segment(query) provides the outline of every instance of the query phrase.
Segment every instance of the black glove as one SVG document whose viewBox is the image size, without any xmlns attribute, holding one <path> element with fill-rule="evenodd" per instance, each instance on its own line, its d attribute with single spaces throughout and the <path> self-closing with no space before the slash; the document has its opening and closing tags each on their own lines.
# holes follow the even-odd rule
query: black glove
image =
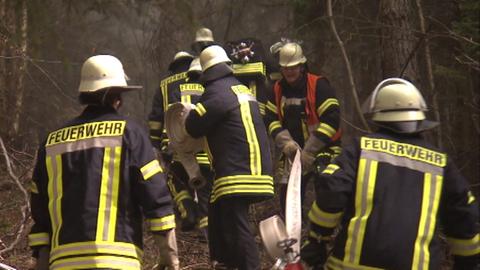
<svg viewBox="0 0 480 270">
<path fill-rule="evenodd" d="M 190 231 L 196 228 L 199 216 L 198 209 L 198 205 L 191 199 L 186 199 L 182 200 L 182 207 L 178 207 L 184 209 L 180 209 L 181 217 L 181 230 L 185 232 L 186 231 Z"/>
<path fill-rule="evenodd" d="M 304 243 L 301 249 L 301 259 L 314 269 L 321 269 L 326 261 L 327 257 L 326 243 L 323 241 L 319 241 L 315 238 L 309 237 Z"/>
</svg>

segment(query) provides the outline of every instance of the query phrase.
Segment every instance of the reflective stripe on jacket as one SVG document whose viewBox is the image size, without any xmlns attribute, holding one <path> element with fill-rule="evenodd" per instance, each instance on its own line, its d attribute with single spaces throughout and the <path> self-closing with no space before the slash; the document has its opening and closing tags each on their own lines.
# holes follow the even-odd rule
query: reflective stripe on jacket
<svg viewBox="0 0 480 270">
<path fill-rule="evenodd" d="M 469 190 L 468 183 L 460 174 L 453 163 L 447 159 L 447 155 L 431 146 L 418 135 L 400 135 L 384 131 L 362 137 L 351 146 L 345 148 L 341 155 L 323 171 L 317 192 L 317 199 L 309 213 L 313 234 L 326 236 L 331 234 L 334 228 L 341 224 L 341 230 L 336 239 L 331 258 L 327 262 L 327 269 L 439 269 L 445 253 L 438 233 L 441 226 L 451 245 L 453 256 L 465 258 L 480 255 L 480 245 L 476 223 L 478 219 L 478 203 Z"/>
<path fill-rule="evenodd" d="M 119 115 L 111 108 L 88 106 L 80 116 L 71 121 L 62 128 L 50 133 L 38 152 L 37 163 L 34 170 L 31 201 L 32 216 L 35 223 L 29 236 L 29 244 L 34 249 L 46 245 L 50 245 L 50 269 L 106 268 L 119 269 L 140 269 L 142 253 L 142 218 L 146 217 L 151 231 L 165 231 L 175 227 L 171 198 L 165 182 L 165 177 L 159 164 L 154 155 L 152 146 L 143 128 Z"/>
</svg>

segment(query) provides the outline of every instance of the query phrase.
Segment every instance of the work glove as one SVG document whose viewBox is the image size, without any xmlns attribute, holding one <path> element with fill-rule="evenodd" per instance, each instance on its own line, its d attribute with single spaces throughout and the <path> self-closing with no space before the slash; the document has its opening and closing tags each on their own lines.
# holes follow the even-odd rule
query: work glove
<svg viewBox="0 0 480 270">
<path fill-rule="evenodd" d="M 296 153 L 296 151 L 301 149 L 299 145 L 294 141 L 290 134 L 288 130 L 283 130 L 276 135 L 275 139 L 275 143 L 276 147 L 282 151 L 282 152 L 288 159 L 293 160 L 294 157 Z"/>
<path fill-rule="evenodd" d="M 302 151 L 301 162 L 302 160 L 302 171 L 305 172 L 309 172 L 313 170 L 313 168 L 316 156 L 325 146 L 325 143 L 321 140 L 314 135 L 316 134 L 310 134 L 310 135 L 306 142 Z"/>
<path fill-rule="evenodd" d="M 302 172 L 307 173 L 313 170 L 314 167 L 315 157 L 314 155 L 308 152 L 304 151 L 302 151 L 301 154 L 301 160 L 302 168 Z"/>
<path fill-rule="evenodd" d="M 308 264 L 313 269 L 321 269 L 325 263 L 327 258 L 327 254 L 326 243 L 323 241 L 318 240 L 310 236 L 304 243 L 301 249 L 301 260 Z"/>
<path fill-rule="evenodd" d="M 36 260 L 36 265 L 35 270 L 48 270 L 49 268 L 49 255 L 50 251 L 49 247 L 45 246 L 46 247 L 41 247 L 38 252 L 38 256 Z"/>
<path fill-rule="evenodd" d="M 181 230 L 185 232 L 186 231 L 190 231 L 194 229 L 197 223 L 198 218 L 199 214 L 198 205 L 190 198 L 188 198 L 181 201 L 181 205 L 179 208 L 181 219 Z"/>
<path fill-rule="evenodd" d="M 177 244 L 176 240 L 175 229 L 171 229 L 171 230 L 164 232 L 159 233 L 154 235 L 155 242 L 158 248 L 159 252 L 159 256 L 158 263 L 155 269 L 158 270 L 180 270 L 179 264 Z"/>
</svg>

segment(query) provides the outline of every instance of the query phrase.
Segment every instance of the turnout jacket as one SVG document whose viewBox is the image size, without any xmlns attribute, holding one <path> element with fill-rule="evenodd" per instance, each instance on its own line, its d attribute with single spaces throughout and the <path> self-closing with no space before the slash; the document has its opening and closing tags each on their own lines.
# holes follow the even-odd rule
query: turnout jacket
<svg viewBox="0 0 480 270">
<path fill-rule="evenodd" d="M 232 76 L 232 71 L 226 65 L 220 64 L 209 69 L 203 74 L 205 91 L 196 105 L 196 109 L 191 111 L 186 120 L 186 131 L 193 137 L 207 136 L 208 152 L 215 173 L 215 177 L 210 202 L 214 202 L 223 197 L 245 197 L 252 201 L 257 201 L 272 197 L 273 193 L 272 163 L 267 135 L 256 99 L 251 93 L 249 89 Z"/>
<path fill-rule="evenodd" d="M 155 92 L 154 98 L 152 104 L 152 109 L 148 117 L 149 122 L 150 138 L 152 143 L 157 149 L 161 150 L 162 146 L 166 146 L 168 143 L 168 139 L 166 135 L 166 131 L 164 125 L 164 117 L 169 104 L 171 104 L 180 101 L 180 97 L 179 86 L 187 81 L 187 72 L 188 66 L 185 66 L 181 72 L 171 74 L 171 75 L 161 80 L 159 90 Z"/>
<path fill-rule="evenodd" d="M 268 129 L 268 132 L 274 139 L 279 132 L 287 129 L 293 138 L 302 148 L 310 135 L 315 136 L 328 146 L 332 145 L 336 143 L 340 146 L 340 112 L 339 103 L 336 97 L 335 91 L 330 85 L 327 79 L 310 73 L 306 73 L 295 86 L 291 86 L 283 79 L 274 83 L 273 90 L 269 93 L 266 109 L 265 123 Z"/>
<path fill-rule="evenodd" d="M 348 147 L 323 171 L 318 182 L 320 186 L 315 201 L 309 214 L 312 227 L 311 236 L 318 237 L 330 235 L 334 228 L 341 224 L 340 231 L 335 240 L 332 254 L 327 261 L 327 269 L 441 269 L 444 251 L 439 236 L 440 227 L 445 234 L 455 259 L 456 269 L 475 269 L 480 252 L 479 232 L 476 224 L 479 219 L 478 202 L 469 189 L 467 181 L 460 174 L 456 167 L 446 154 L 431 146 L 418 135 L 400 135 L 384 130 L 356 139 L 352 145 Z"/>
<path fill-rule="evenodd" d="M 35 250 L 43 246 L 50 246 L 50 269 L 88 269 L 97 268 L 120 269 L 141 269 L 142 245 L 142 216 L 146 217 L 151 231 L 166 231 L 175 227 L 171 198 L 165 182 L 165 177 L 159 164 L 155 157 L 152 146 L 145 131 L 137 124 L 116 113 L 115 109 L 108 107 L 88 106 L 81 115 L 49 134 L 39 149 L 37 161 L 33 175 L 33 184 L 31 192 L 31 208 L 34 224 L 28 237 L 30 246 Z"/>
</svg>

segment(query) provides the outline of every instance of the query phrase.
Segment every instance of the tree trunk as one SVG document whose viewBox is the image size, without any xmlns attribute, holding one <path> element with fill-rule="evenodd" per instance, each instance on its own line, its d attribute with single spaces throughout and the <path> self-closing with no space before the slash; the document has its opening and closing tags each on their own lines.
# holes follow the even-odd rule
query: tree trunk
<svg viewBox="0 0 480 270">
<path fill-rule="evenodd" d="M 20 125 L 20 120 L 23 109 L 23 105 L 25 89 L 25 74 L 27 66 L 27 42 L 28 12 L 26 0 L 21 0 L 20 6 L 17 10 L 17 18 L 16 20 L 19 38 L 18 39 L 19 41 L 17 53 L 21 58 L 17 58 L 15 61 L 17 74 L 15 87 L 16 91 L 15 100 L 13 110 L 11 132 L 12 130 L 12 138 L 18 134 Z"/>
<path fill-rule="evenodd" d="M 382 52 L 381 57 L 382 69 L 384 78 L 391 77 L 399 77 L 404 69 L 403 77 L 407 78 L 414 82 L 418 81 L 417 62 L 414 53 L 416 42 L 410 23 L 414 21 L 413 18 L 410 5 L 408 0 L 381 0 L 380 4 L 379 17 L 382 25 L 381 30 L 381 44 Z"/>
</svg>

